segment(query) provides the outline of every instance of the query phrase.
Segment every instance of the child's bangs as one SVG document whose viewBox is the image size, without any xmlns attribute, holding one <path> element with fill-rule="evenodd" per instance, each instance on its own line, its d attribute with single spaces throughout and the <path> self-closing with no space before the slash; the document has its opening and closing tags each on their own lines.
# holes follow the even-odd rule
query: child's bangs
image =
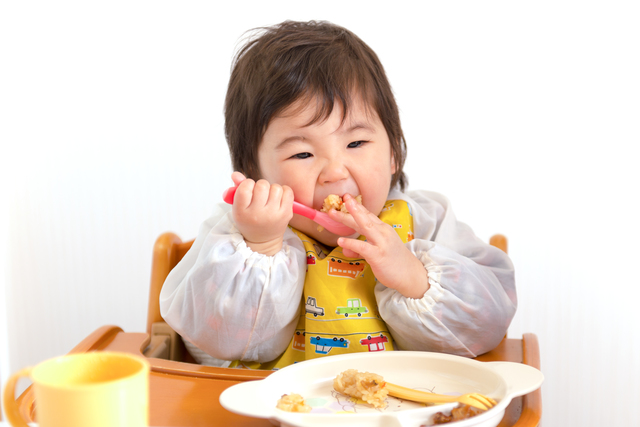
<svg viewBox="0 0 640 427">
<path fill-rule="evenodd" d="M 294 102 L 298 107 L 293 113 L 298 113 L 303 109 L 315 103 L 316 110 L 310 121 L 305 126 L 309 126 L 327 120 L 332 113 L 336 105 L 342 108 L 342 123 L 344 123 L 355 102 L 361 103 L 367 116 L 378 115 L 376 97 L 371 76 L 367 76 L 355 69 L 355 65 L 346 63 L 342 70 L 335 70 L 327 76 L 325 70 L 317 69 L 317 75 L 309 76 L 308 90 Z"/>
</svg>

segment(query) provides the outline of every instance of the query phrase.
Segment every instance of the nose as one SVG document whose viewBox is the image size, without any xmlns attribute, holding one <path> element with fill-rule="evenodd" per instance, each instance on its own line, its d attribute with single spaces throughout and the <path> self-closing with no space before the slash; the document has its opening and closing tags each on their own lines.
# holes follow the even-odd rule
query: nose
<svg viewBox="0 0 640 427">
<path fill-rule="evenodd" d="M 321 184 L 328 184 L 335 183 L 348 178 L 349 174 L 348 169 L 344 163 L 339 158 L 333 158 L 329 159 L 323 167 L 321 172 L 318 178 Z"/>
</svg>

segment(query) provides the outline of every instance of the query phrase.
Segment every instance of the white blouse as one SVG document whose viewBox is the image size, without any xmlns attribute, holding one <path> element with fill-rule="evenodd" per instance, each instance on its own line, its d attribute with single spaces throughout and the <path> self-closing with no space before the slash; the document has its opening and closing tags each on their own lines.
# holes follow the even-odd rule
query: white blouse
<svg viewBox="0 0 640 427">
<path fill-rule="evenodd" d="M 302 243 L 295 233 L 287 228 L 282 249 L 272 257 L 256 253 L 246 246 L 242 236 L 233 223 L 230 206 L 220 204 L 210 218 L 203 223 L 191 249 L 167 277 L 160 295 L 161 314 L 168 324 L 184 338 L 188 348 L 199 362 L 225 367 L 232 360 L 266 362 L 274 359 L 284 352 L 292 337 L 298 320 L 306 268 L 306 253 Z M 457 221 L 446 198 L 439 194 L 425 191 L 410 191 L 405 194 L 393 189 L 387 199 L 402 199 L 409 203 L 413 216 L 415 238 L 406 244 L 428 271 L 430 287 L 421 299 L 408 298 L 378 282 L 375 289 L 379 312 L 389 328 L 398 349 L 405 350 L 435 351 L 473 357 L 493 349 L 504 336 L 516 310 L 517 304 L 513 266 L 507 254 L 479 239 L 466 224 Z"/>
</svg>

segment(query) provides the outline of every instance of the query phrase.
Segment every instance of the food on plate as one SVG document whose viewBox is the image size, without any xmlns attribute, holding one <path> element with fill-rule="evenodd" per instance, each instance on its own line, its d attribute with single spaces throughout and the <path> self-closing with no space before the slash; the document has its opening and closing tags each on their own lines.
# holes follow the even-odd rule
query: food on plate
<svg viewBox="0 0 640 427">
<path fill-rule="evenodd" d="M 460 404 L 455 408 L 453 408 L 450 415 L 447 415 L 442 412 L 438 412 L 434 414 L 433 421 L 433 425 L 445 424 L 451 422 L 467 419 L 477 415 L 485 411 L 465 404 L 464 404 Z"/>
<path fill-rule="evenodd" d="M 304 398 L 300 395 L 295 393 L 285 394 L 278 400 L 276 407 L 282 410 L 289 412 L 301 412 L 305 413 L 311 411 L 311 407 L 305 404 Z"/>
<path fill-rule="evenodd" d="M 334 389 L 340 393 L 356 398 L 360 399 L 366 402 L 376 408 L 382 408 L 386 407 L 386 400 L 388 393 L 385 387 L 385 382 L 382 376 L 372 373 L 367 372 L 361 373 L 354 369 L 348 369 L 337 376 L 334 380 L 333 385 Z"/>
<path fill-rule="evenodd" d="M 336 194 L 331 194 L 324 199 L 322 208 L 321 209 L 322 212 L 327 212 L 331 210 L 338 210 L 346 213 L 348 212 L 344 203 L 341 196 L 335 195 Z M 362 204 L 362 197 L 363 196 L 359 195 L 354 198 L 360 204 Z"/>
</svg>

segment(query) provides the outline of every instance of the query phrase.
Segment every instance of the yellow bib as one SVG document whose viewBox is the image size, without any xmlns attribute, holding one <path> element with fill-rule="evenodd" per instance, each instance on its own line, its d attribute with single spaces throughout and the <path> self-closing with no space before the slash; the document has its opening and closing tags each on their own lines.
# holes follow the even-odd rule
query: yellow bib
<svg viewBox="0 0 640 427">
<path fill-rule="evenodd" d="M 307 257 L 307 270 L 303 292 L 303 298 L 299 320 L 293 337 L 289 345 L 282 355 L 275 360 L 267 363 L 235 362 L 230 365 L 258 369 L 277 369 L 301 361 L 332 355 L 357 352 L 389 351 L 394 349 L 391 336 L 378 311 L 374 290 L 376 281 L 370 267 L 364 259 L 347 258 L 342 253 L 342 247 L 329 248 L 300 232 L 292 229 L 300 238 L 305 246 Z M 388 200 L 378 218 L 392 226 L 405 243 L 413 239 L 413 224 L 411 212 L 408 204 L 401 200 Z M 358 239 L 365 240 L 363 235 Z"/>
</svg>

